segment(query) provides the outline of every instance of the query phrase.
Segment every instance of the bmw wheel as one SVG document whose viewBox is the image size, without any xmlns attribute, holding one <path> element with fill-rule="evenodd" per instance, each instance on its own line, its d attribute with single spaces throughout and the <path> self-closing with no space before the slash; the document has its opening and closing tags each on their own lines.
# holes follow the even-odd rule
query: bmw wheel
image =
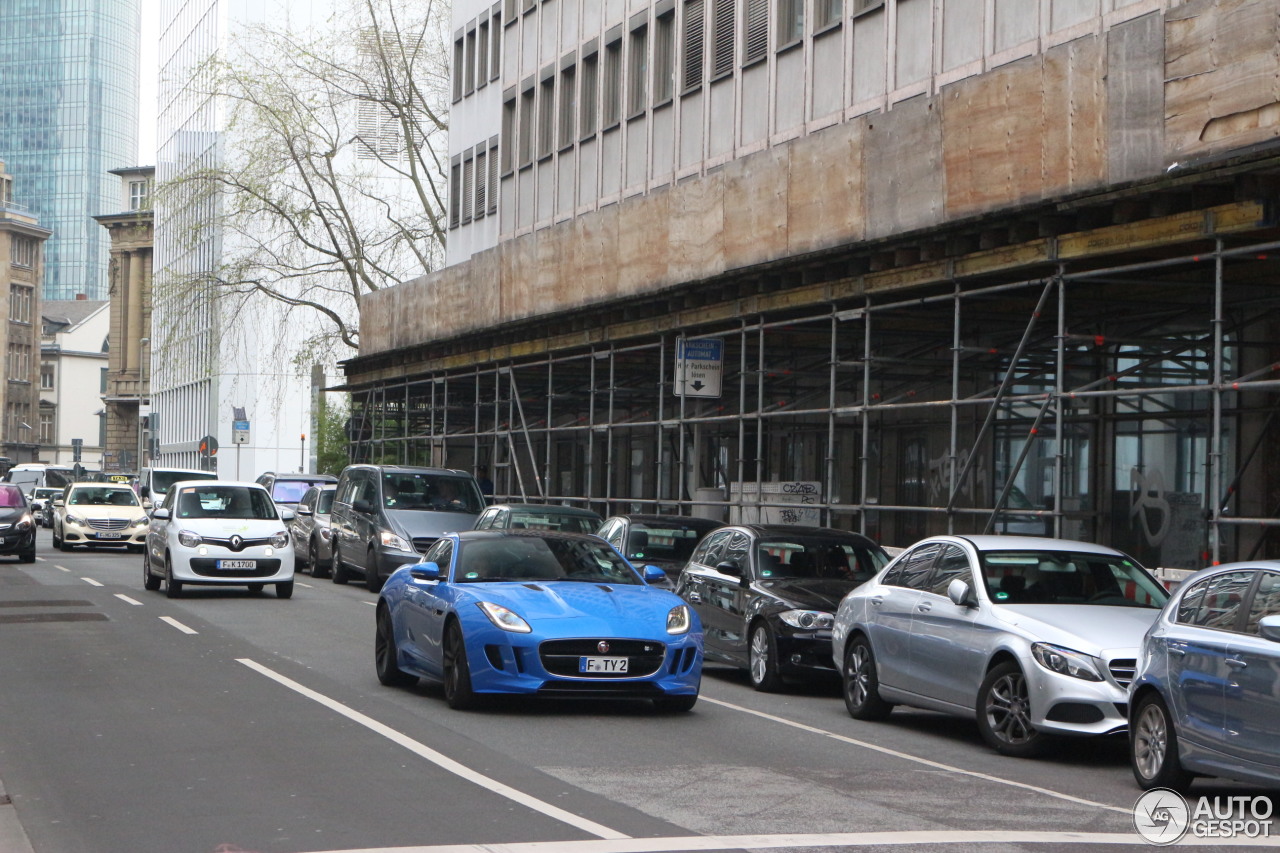
<svg viewBox="0 0 1280 853">
<path fill-rule="evenodd" d="M 1163 787 L 1184 793 L 1194 776 L 1183 768 L 1180 761 L 1177 737 L 1166 705 L 1157 693 L 1149 692 L 1140 699 L 1135 709 L 1133 726 L 1129 736 L 1131 765 L 1136 780 L 1143 789 Z"/>
<path fill-rule="evenodd" d="M 378 680 L 382 685 L 390 687 L 404 687 L 413 683 L 418 679 L 398 668 L 398 650 L 395 640 L 392 620 L 387 609 L 383 606 L 378 608 L 376 620 L 375 651 L 375 664 Z"/>
<path fill-rule="evenodd" d="M 749 674 L 752 685 L 757 691 L 774 692 L 782 687 L 782 679 L 778 670 L 776 643 L 771 631 L 766 623 L 758 622 L 752 628 L 749 641 Z"/>
<path fill-rule="evenodd" d="M 878 689 L 878 677 L 874 655 L 868 642 L 863 636 L 857 635 L 847 644 L 842 676 L 844 701 L 851 718 L 862 720 L 880 720 L 886 718 L 894 706 L 881 698 Z"/>
<path fill-rule="evenodd" d="M 452 709 L 462 710 L 473 708 L 478 702 L 472 686 L 465 644 L 462 632 L 457 622 L 451 622 L 446 631 L 444 650 L 444 690 L 446 701 Z"/>
<path fill-rule="evenodd" d="M 1032 726 L 1029 692 L 1025 676 L 1016 662 L 1007 661 L 994 667 L 989 671 L 980 688 L 977 716 L 980 732 L 988 744 L 1002 754 L 1014 757 L 1032 757 L 1043 751 L 1047 737 Z"/>
</svg>

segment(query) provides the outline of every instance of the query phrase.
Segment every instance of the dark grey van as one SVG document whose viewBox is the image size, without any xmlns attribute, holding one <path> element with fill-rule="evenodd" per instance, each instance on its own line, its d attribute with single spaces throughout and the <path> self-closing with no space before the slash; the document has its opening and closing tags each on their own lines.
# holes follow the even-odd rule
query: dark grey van
<svg viewBox="0 0 1280 853">
<path fill-rule="evenodd" d="M 475 478 L 464 471 L 438 468 L 376 465 L 352 465 L 344 469 L 339 479 L 331 513 L 331 528 L 334 546 L 333 581 L 342 585 L 358 574 L 364 576 L 367 588 L 376 592 L 396 567 L 416 561 L 444 533 L 471 529 L 486 504 Z"/>
</svg>

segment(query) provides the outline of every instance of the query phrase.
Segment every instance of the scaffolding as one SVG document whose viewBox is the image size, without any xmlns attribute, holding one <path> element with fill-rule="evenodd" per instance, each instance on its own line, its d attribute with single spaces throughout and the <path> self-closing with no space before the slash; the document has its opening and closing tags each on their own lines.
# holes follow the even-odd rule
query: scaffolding
<svg viewBox="0 0 1280 853">
<path fill-rule="evenodd" d="M 960 275 L 961 263 L 929 285 L 857 293 L 805 304 L 780 300 L 757 312 L 684 325 L 626 340 L 585 343 L 522 357 L 488 358 L 478 350 L 466 366 L 444 366 L 394 381 L 353 382 L 352 455 L 358 461 L 490 468 L 500 497 L 583 504 L 602 511 L 674 512 L 737 520 L 749 506 L 793 507 L 794 499 L 766 501 L 760 483 L 818 484 L 809 504 L 824 525 L 855 529 L 898 547 L 933 533 L 1025 533 L 1098 541 L 1124 549 L 1148 565 L 1186 568 L 1280 551 L 1267 532 L 1280 522 L 1280 490 L 1273 424 L 1280 373 L 1276 343 L 1277 263 L 1269 257 L 1280 244 L 1250 235 L 1212 233 L 1160 247 L 1087 254 L 991 273 Z M 675 352 L 681 339 L 719 338 L 723 343 L 723 379 L 720 398 L 677 394 Z"/>
</svg>

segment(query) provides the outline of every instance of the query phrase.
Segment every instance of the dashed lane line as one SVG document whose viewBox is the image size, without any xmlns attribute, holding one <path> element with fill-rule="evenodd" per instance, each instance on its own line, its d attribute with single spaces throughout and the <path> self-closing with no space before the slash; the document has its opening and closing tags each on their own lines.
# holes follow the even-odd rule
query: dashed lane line
<svg viewBox="0 0 1280 853">
<path fill-rule="evenodd" d="M 602 839 L 619 840 L 629 838 L 625 834 L 555 806 L 476 771 L 346 705 L 307 687 L 250 659 L 242 658 L 236 660 L 250 669 L 327 708 L 336 712 L 403 747 L 450 773 L 523 806 Z"/>
<path fill-rule="evenodd" d="M 172 617 L 166 616 L 161 616 L 159 619 L 177 629 L 185 634 L 192 635 L 198 634 L 198 632 L 185 625 Z"/>
<path fill-rule="evenodd" d="M 55 565 L 55 568 L 64 572 L 68 572 L 68 574 L 71 570 L 70 569 L 60 565 Z"/>
<path fill-rule="evenodd" d="M 92 578 L 82 577 L 81 580 L 93 586 L 98 587 L 102 587 L 105 585 Z"/>
<path fill-rule="evenodd" d="M 1125 808 L 1086 799 L 1041 787 L 934 761 L 869 742 L 857 739 L 760 711 L 709 697 L 703 694 L 700 701 L 716 705 L 848 744 L 933 768 L 986 781 L 1030 791 L 1057 799 L 1101 809 L 1131 815 L 1133 808 Z"/>
<path fill-rule="evenodd" d="M 142 602 L 136 600 L 122 593 L 118 593 L 114 596 L 126 603 L 135 606 L 143 606 Z"/>
</svg>

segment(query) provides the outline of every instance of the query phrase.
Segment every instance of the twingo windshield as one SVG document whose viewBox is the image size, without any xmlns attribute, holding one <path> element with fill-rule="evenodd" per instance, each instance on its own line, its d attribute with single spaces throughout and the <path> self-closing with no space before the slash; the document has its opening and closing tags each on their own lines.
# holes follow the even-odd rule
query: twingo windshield
<svg viewBox="0 0 1280 853">
<path fill-rule="evenodd" d="M 426 473 L 396 472 L 384 472 L 382 476 L 383 502 L 385 508 L 395 510 L 453 512 L 477 514 L 484 508 L 483 500 L 473 480 L 468 477 Z"/>
<path fill-rule="evenodd" d="M 127 488 L 85 486 L 81 485 L 72 488 L 69 492 L 66 503 L 75 506 L 107 506 L 134 507 L 139 506 L 139 501 L 132 490 Z"/>
<path fill-rule="evenodd" d="M 175 516 L 180 519 L 277 519 L 275 507 L 265 490 L 240 486 L 211 486 L 184 489 L 177 497 Z"/>
<path fill-rule="evenodd" d="M 882 551 L 839 539 L 808 536 L 788 536 L 784 538 L 763 540 L 758 543 L 757 554 L 761 578 L 765 580 L 792 579 L 825 579 L 862 582 L 868 580 L 888 562 Z"/>
<path fill-rule="evenodd" d="M 187 480 L 217 480 L 217 475 L 212 472 L 186 471 L 171 471 L 167 472 L 153 471 L 151 478 L 152 487 L 156 492 L 167 493 L 171 486 L 176 482 Z"/>
<path fill-rule="evenodd" d="M 1132 560 L 1116 555 L 1050 550 L 981 552 L 983 579 L 989 597 L 994 603 L 1015 604 L 1085 604 L 1161 608 L 1169 596 L 1163 586 Z"/>
<path fill-rule="evenodd" d="M 455 576 L 456 582 L 529 582 L 576 581 L 617 585 L 642 585 L 643 581 L 607 543 L 576 539 L 516 535 L 502 538 L 462 541 Z"/>
</svg>

